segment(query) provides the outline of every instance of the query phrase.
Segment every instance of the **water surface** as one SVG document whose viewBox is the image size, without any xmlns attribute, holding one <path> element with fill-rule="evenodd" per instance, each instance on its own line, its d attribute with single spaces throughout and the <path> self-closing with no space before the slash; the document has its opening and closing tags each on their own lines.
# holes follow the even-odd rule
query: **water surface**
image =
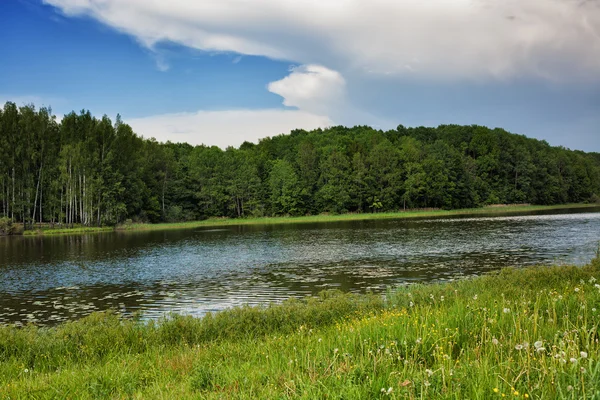
<svg viewBox="0 0 600 400">
<path fill-rule="evenodd" d="M 522 266 L 536 264 L 585 264 L 594 256 L 600 237 L 600 208 L 567 213 L 520 216 L 461 217 L 412 220 L 388 220 L 256 226 L 244 226 L 167 231 L 98 233 L 86 235 L 0 238 L 0 323 L 21 323 L 32 322 L 47 324 L 78 318 L 93 311 L 115 308 L 125 313 L 140 311 L 146 318 L 158 318 L 170 312 L 198 315 L 240 304 L 261 304 L 280 301 L 291 296 L 305 296 L 329 288 L 360 292 L 384 290 L 389 287 L 415 282 L 452 280 L 507 266 Z"/>
</svg>

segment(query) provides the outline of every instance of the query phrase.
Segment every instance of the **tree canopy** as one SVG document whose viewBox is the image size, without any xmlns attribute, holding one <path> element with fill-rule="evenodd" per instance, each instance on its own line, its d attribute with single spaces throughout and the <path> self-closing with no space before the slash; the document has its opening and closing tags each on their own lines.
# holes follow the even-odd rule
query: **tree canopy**
<svg viewBox="0 0 600 400">
<path fill-rule="evenodd" d="M 71 112 L 58 123 L 49 109 L 29 105 L 20 107 L 8 101 L 0 111 L 0 216 L 30 227 L 33 223 L 111 225 L 128 219 L 150 222 L 191 220 L 212 217 L 232 217 L 390 211 L 411 208 L 467 208 L 499 203 L 556 204 L 597 200 L 600 193 L 600 155 L 551 146 L 546 142 L 481 126 L 441 125 L 437 127 L 407 128 L 401 125 L 394 130 L 384 131 L 364 126 L 346 127 L 340 126 L 310 131 L 299 130 L 224 150 L 214 146 L 193 146 L 183 143 L 159 143 L 153 139 L 143 139 L 117 116 L 116 121 L 92 116 L 89 111 Z"/>
</svg>

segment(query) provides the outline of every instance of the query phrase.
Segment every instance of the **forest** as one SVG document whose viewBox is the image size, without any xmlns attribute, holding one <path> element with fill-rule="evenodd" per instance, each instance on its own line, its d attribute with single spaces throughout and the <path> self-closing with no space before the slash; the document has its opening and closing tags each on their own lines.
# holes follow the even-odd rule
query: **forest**
<svg viewBox="0 0 600 400">
<path fill-rule="evenodd" d="M 482 126 L 445 125 L 409 128 L 399 125 L 395 130 L 383 131 L 364 126 L 347 127 L 339 126 L 311 131 L 298 130 L 223 150 L 215 146 L 193 146 L 183 143 L 162 143 L 139 136 L 118 116 L 114 122 L 106 116 L 97 119 L 88 111 L 67 113 L 59 123 L 50 109 L 7 102 L 0 111 L 0 218 L 28 229 L 39 223 L 64 226 L 83 225 L 94 226 L 119 224 L 127 220 L 152 223 L 197 220 L 212 217 L 250 217 L 330 213 L 395 211 L 418 208 L 469 208 L 492 204 L 528 203 L 546 205 L 598 201 L 600 193 L 600 155 L 551 146 L 546 142 Z"/>
</svg>

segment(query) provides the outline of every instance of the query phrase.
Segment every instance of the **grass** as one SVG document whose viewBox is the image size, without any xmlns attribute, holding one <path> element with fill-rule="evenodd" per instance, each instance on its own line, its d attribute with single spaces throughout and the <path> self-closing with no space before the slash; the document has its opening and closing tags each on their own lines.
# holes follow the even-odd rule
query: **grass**
<svg viewBox="0 0 600 400">
<path fill-rule="evenodd" d="M 480 277 L 451 283 L 409 286 L 390 291 L 385 297 L 324 292 L 320 296 L 262 308 L 235 308 L 199 319 L 176 316 L 158 323 L 123 319 L 113 313 L 100 313 L 52 328 L 25 327 L 0 327 L 0 398 L 13 399 L 79 398 L 278 399 L 433 399 L 502 399 L 599 398 L 600 391 L 600 348 L 598 335 L 600 302 L 600 260 L 596 259 L 584 267 L 535 267 L 523 269 L 507 269 Z"/>
<path fill-rule="evenodd" d="M 423 211 L 419 210 L 383 213 L 358 213 L 334 215 L 323 215 L 292 217 L 271 217 L 249 218 L 213 218 L 201 221 L 151 224 L 137 223 L 122 225 L 115 228 L 107 227 L 78 227 L 70 229 L 53 229 L 49 228 L 25 231 L 24 235 L 45 235 L 91 233 L 96 232 L 104 232 L 116 230 L 121 231 L 139 231 L 185 229 L 204 227 L 215 227 L 249 225 L 263 225 L 309 223 L 317 223 L 347 221 L 394 219 L 440 217 L 491 214 L 497 215 L 512 214 L 524 214 L 532 212 L 579 208 L 597 208 L 599 204 L 567 204 L 548 206 L 520 205 L 497 207 L 487 207 L 470 209 L 448 210 L 435 210 Z"/>
</svg>

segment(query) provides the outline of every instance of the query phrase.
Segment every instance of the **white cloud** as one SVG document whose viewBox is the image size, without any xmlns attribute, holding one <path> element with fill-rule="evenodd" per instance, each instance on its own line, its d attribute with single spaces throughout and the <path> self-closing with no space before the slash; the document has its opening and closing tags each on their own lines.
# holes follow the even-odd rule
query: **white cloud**
<svg viewBox="0 0 600 400">
<path fill-rule="evenodd" d="M 352 73 L 371 73 L 416 78 L 467 79 L 496 78 L 502 79 L 523 76 L 535 76 L 556 80 L 591 78 L 597 79 L 600 75 L 600 3 L 596 0 L 252 0 L 224 0 L 214 1 L 180 0 L 160 1 L 136 0 L 43 0 L 61 9 L 66 15 L 88 15 L 106 24 L 135 37 L 150 48 L 162 41 L 169 41 L 205 51 L 224 51 L 289 60 L 303 64 L 319 64 L 333 68 L 348 76 Z"/>
<path fill-rule="evenodd" d="M 160 141 L 185 142 L 195 145 L 205 144 L 218 146 L 224 148 L 228 146 L 238 146 L 245 141 L 255 142 L 259 139 L 284 133 L 288 133 L 294 129 L 305 129 L 309 130 L 332 125 L 332 121 L 325 117 L 298 110 L 262 109 L 264 110 L 235 110 L 213 111 L 200 111 L 192 113 L 182 113 L 168 114 L 125 120 L 136 132 L 147 138 L 153 137 Z"/>
<path fill-rule="evenodd" d="M 268 90 L 283 97 L 284 99 L 284 105 L 315 113 L 327 113 L 334 109 L 338 109 L 344 100 L 345 94 L 345 81 L 340 73 L 322 66 L 314 64 L 302 66 L 292 68 L 290 75 L 278 81 L 272 82 L 268 85 Z"/>
</svg>

